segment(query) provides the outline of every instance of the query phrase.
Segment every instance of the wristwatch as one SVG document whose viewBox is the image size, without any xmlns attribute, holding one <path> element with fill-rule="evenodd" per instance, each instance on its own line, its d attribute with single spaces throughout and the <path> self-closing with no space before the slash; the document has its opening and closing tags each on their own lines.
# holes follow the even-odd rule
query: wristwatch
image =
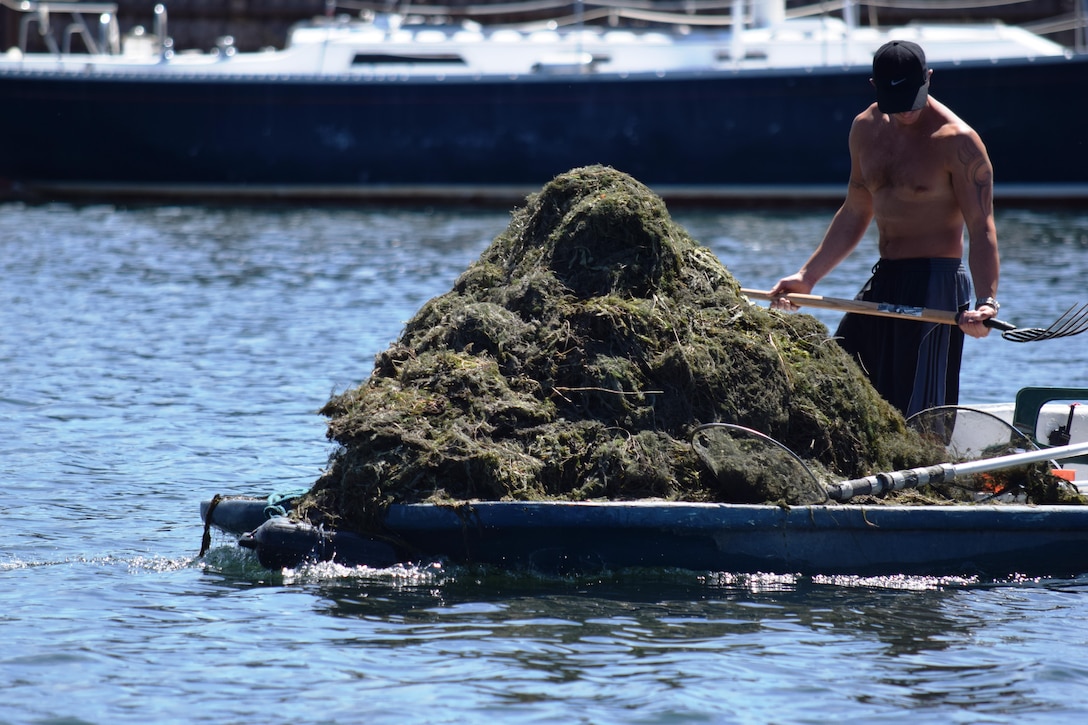
<svg viewBox="0 0 1088 725">
<path fill-rule="evenodd" d="M 995 315 L 1000 311 L 1000 305 L 994 297 L 987 297 L 985 298 L 979 298 L 976 300 L 975 307 L 976 310 L 983 306 L 991 306 L 994 310 Z"/>
</svg>

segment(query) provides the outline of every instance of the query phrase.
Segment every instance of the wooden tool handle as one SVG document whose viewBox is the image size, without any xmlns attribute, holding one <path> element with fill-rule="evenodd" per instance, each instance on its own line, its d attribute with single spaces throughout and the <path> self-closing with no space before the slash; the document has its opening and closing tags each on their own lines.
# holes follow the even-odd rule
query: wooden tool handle
<svg viewBox="0 0 1088 725">
<path fill-rule="evenodd" d="M 773 300 L 779 297 L 784 298 L 801 307 L 814 307 L 869 315 L 953 325 L 957 324 L 957 312 L 882 303 L 834 298 L 808 294 L 790 293 L 773 297 L 769 292 L 749 289 L 741 289 L 741 293 L 753 299 Z"/>
</svg>

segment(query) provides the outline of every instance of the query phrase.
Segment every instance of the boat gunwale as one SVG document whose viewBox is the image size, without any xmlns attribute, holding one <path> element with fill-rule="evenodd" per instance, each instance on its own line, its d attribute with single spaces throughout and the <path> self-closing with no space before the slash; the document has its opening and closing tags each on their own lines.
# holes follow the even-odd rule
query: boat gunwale
<svg viewBox="0 0 1088 725">
<path fill-rule="evenodd" d="M 381 521 L 390 530 L 439 530 L 462 529 L 468 522 L 484 529 L 516 526 L 527 529 L 560 528 L 569 529 L 592 528 L 659 529 L 663 527 L 699 531 L 733 529 L 742 526 L 751 531 L 771 529 L 807 530 L 880 528 L 886 531 L 940 531 L 945 533 L 978 530 L 990 531 L 997 525 L 1004 531 L 1039 530 L 1084 530 L 1088 536 L 1088 506 L 1048 504 L 988 503 L 931 505 L 859 504 L 827 504 L 790 507 L 772 504 L 743 504 L 649 500 L 623 501 L 485 501 L 474 500 L 433 503 L 391 503 Z M 264 511 L 266 499 L 240 496 L 223 498 L 217 506 L 247 512 L 246 520 Z M 245 533 L 245 525 L 231 528 L 215 521 L 210 524 L 230 533 Z M 201 516 L 204 520 L 211 502 L 201 503 Z"/>
</svg>

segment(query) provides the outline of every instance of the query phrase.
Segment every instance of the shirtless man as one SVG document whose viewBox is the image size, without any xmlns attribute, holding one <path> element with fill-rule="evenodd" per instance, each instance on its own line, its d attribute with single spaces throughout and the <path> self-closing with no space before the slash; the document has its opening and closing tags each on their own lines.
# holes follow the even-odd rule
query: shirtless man
<svg viewBox="0 0 1088 725">
<path fill-rule="evenodd" d="M 996 316 L 999 258 L 992 200 L 992 165 L 977 133 L 940 102 L 928 95 L 931 74 L 921 47 L 906 41 L 893 41 L 881 47 L 874 57 L 872 82 L 878 100 L 854 119 L 848 140 L 852 163 L 847 195 L 816 250 L 799 271 L 776 282 L 771 294 L 806 293 L 856 248 L 873 218 L 876 222 L 880 259 L 857 299 L 962 312 L 958 326 L 846 314 L 836 333 L 840 345 L 857 358 L 878 391 L 907 416 L 929 407 L 958 404 L 959 374 L 964 336 L 983 337 L 990 333 L 983 320 Z M 965 225 L 969 235 L 969 266 L 978 298 L 970 305 L 971 283 L 962 264 Z M 772 304 L 778 309 L 797 309 L 793 304 L 782 298 Z"/>
</svg>

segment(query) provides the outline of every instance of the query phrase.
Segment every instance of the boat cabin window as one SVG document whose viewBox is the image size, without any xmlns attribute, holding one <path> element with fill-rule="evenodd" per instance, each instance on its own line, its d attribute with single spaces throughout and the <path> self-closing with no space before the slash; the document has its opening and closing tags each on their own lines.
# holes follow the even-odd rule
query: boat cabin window
<svg viewBox="0 0 1088 725">
<path fill-rule="evenodd" d="M 358 53 L 353 57 L 352 65 L 373 64 L 379 65 L 388 64 L 452 64 L 464 65 L 465 61 L 461 56 L 453 54 L 417 55 L 385 54 Z"/>
</svg>

